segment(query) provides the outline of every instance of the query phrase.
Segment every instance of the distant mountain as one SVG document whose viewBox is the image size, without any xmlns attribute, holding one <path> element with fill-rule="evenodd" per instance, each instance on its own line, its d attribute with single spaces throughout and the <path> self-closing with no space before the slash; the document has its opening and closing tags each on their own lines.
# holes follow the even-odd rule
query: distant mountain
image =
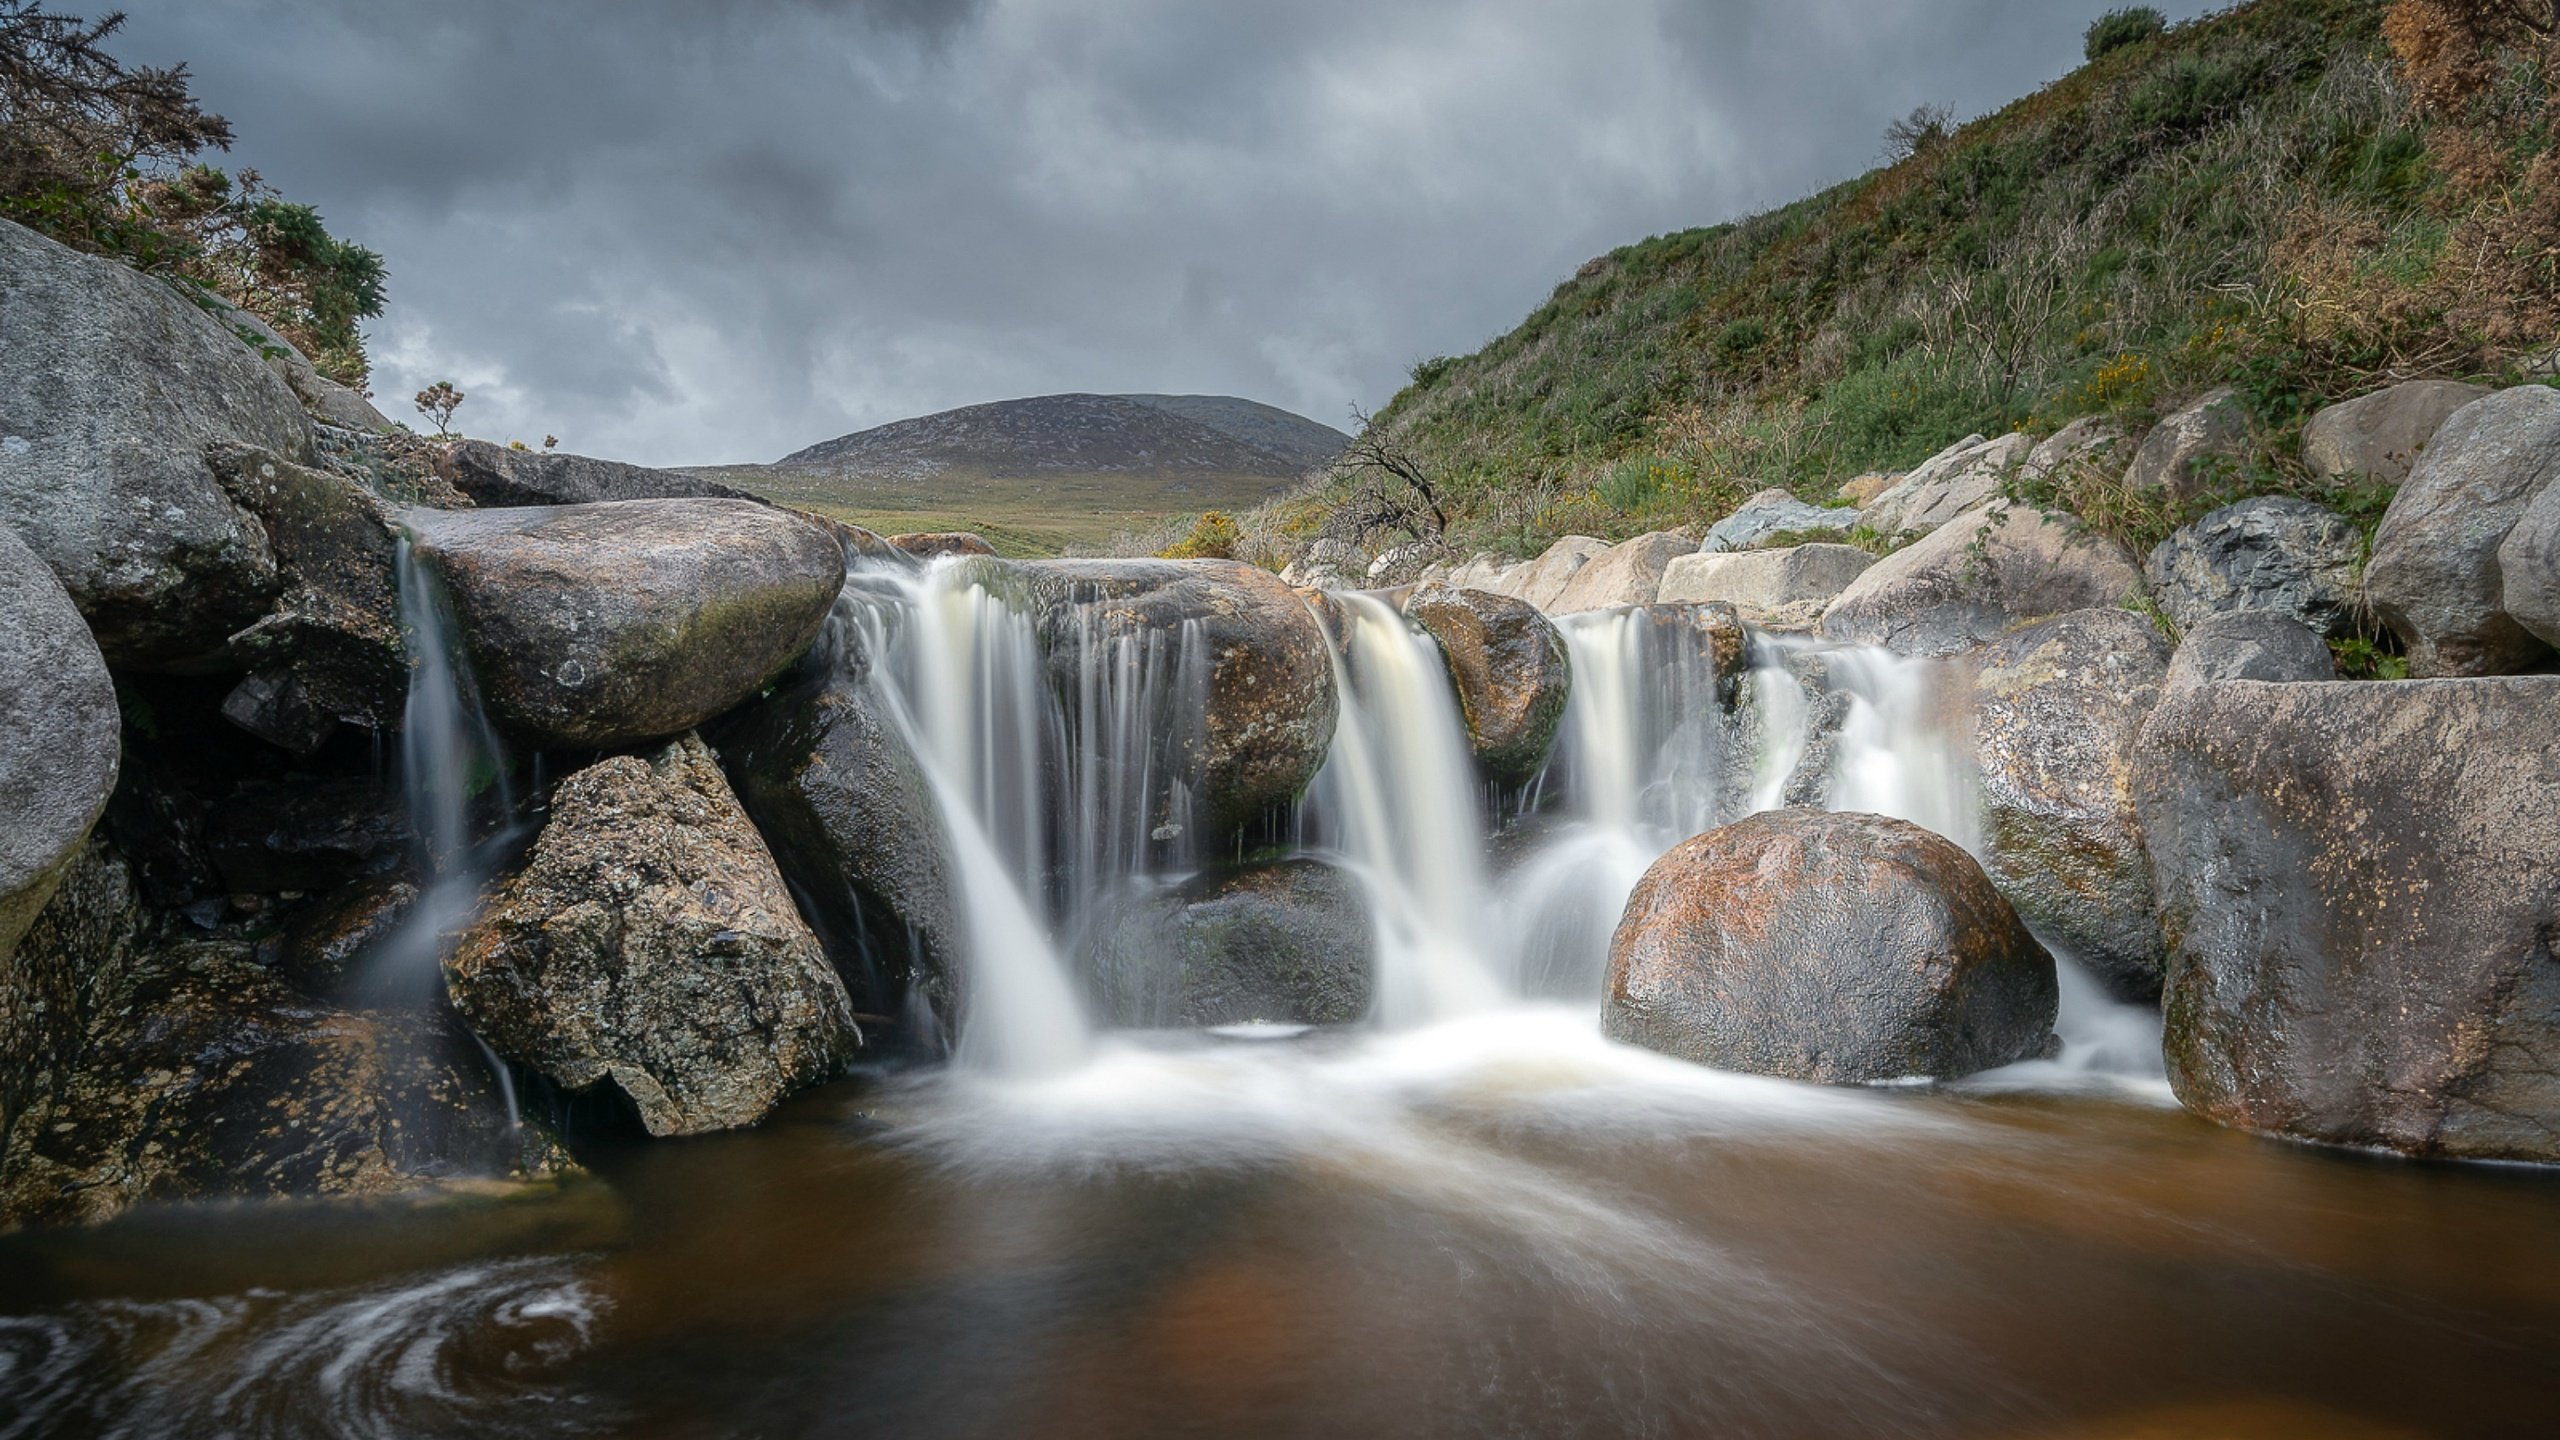
<svg viewBox="0 0 2560 1440">
<path fill-rule="evenodd" d="M 1276 482 L 1295 479 L 1339 454 L 1349 437 L 1292 413 L 1234 397 L 1063 394 L 976 405 L 885 425 L 807 447 L 776 462 L 774 468 L 911 481 L 950 471 L 992 478 L 1064 475 L 1153 475 L 1170 479 L 1200 477 L 1264 477 Z"/>
</svg>

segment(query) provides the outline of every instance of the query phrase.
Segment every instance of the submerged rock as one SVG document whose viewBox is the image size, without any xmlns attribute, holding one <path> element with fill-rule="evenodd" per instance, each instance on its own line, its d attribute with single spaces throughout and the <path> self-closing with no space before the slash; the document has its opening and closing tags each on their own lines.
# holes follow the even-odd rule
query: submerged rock
<svg viewBox="0 0 2560 1440">
<path fill-rule="evenodd" d="M 2446 380 L 2413 380 L 2323 408 L 2312 417 L 2302 434 L 2302 460 L 2313 476 L 2330 481 L 2362 481 L 2396 485 L 2405 479 L 2448 418 L 2469 404 L 2494 393 L 2491 388 Z"/>
<path fill-rule="evenodd" d="M 2269 610 L 2248 610 L 2213 616 L 2186 633 L 2173 658 L 2164 690 L 2177 690 L 2229 679 L 2283 682 L 2333 681 L 2336 677 L 2333 655 L 2321 637 L 2289 615 Z"/>
<path fill-rule="evenodd" d="M 2133 752 L 2143 723 L 2160 698 L 2172 652 L 2167 642 L 2147 619 L 2119 609 L 2078 611 L 2038 623 L 1991 643 L 1972 658 L 1975 762 L 1980 776 L 1985 868 L 2020 915 L 2089 966 L 2120 997 L 2148 1000 L 2159 992 L 2163 952 L 2156 919 L 2151 869 L 2133 796 Z"/>
<path fill-rule="evenodd" d="M 2299 498 L 2263 496 L 2219 509 L 2178 530 L 2152 550 L 2145 571 L 2156 602 L 2179 628 L 2194 628 L 2218 613 L 2259 610 L 2280 612 L 2329 637 L 2353 634 L 2359 623 L 2358 574 L 2362 561 L 2362 541 L 2351 521 L 2329 508 Z"/>
<path fill-rule="evenodd" d="M 757 1123 L 789 1092 L 833 1076 L 861 1043 L 845 988 L 787 893 L 775 865 L 702 741 L 688 735 L 645 759 L 621 755 L 590 766 L 561 783 L 526 866 L 499 887 L 445 966 L 452 1001 L 472 1028 L 502 1054 L 577 1090 L 609 1082 L 625 1095 L 652 1136 L 694 1134 Z"/>
<path fill-rule="evenodd" d="M 2164 1004 L 2169 1077 L 2186 1107 L 2219 1123 L 2269 1134 L 2425 1156 L 2560 1161 L 2560 885 L 2560 676 L 2318 686 L 2226 681 L 2171 693 L 2145 729 L 2135 775 L 2171 951 Z"/>
<path fill-rule="evenodd" d="M 1141 893 L 1108 910 L 1093 926 L 1083 951 L 1097 1018 L 1112 1025 L 1203 1027 L 1257 1022 L 1326 1025 L 1356 1023 L 1370 1010 L 1375 939 L 1365 898 L 1355 878 L 1318 860 L 1296 859 L 1204 875 L 1174 887 Z"/>
<path fill-rule="evenodd" d="M 1447 663 L 1478 767 L 1487 778 L 1506 785 L 1526 782 L 1544 766 L 1555 742 L 1572 685 L 1571 662 L 1563 637 L 1543 614 L 1523 601 L 1483 592 L 1425 584 L 1406 601 L 1403 613 L 1433 637 Z"/>
<path fill-rule="evenodd" d="M 2508 612 L 2499 549 L 2537 496 L 2560 480 L 2560 391 L 2524 385 L 2475 402 L 2452 415 L 2417 462 L 2375 532 L 2364 580 L 2366 601 L 2403 642 L 2417 677 L 2497 675 L 2522 671 L 2548 659 L 2553 648 Z"/>
<path fill-rule="evenodd" d="M 6 525 L 0 525 L 0 972 L 5 972 L 16 943 L 49 899 L 106 806 L 119 774 L 121 724 L 113 684 L 89 630 L 56 576 Z"/>
<path fill-rule="evenodd" d="M 2059 995 L 2053 962 L 1973 860 L 1950 842 L 1908 822 L 1855 813 L 1787 810 L 1758 815 L 1689 840 L 1656 862 L 1635 890 L 1612 943 L 1604 1027 L 1612 1038 L 1718 1068 L 1835 1084 L 1959 1076 L 2043 1054 L 2050 1044 Z"/>
<path fill-rule="evenodd" d="M 2117 543 L 2077 528 L 2068 518 L 1998 500 L 1967 518 L 1948 525 L 1864 571 L 1825 612 L 1820 627 L 1823 637 L 1839 642 L 1876 644 L 1915 656 L 1945 656 L 1994 639 L 2022 622 L 2075 610 L 2111 607 L 2143 589 L 2142 575 Z"/>
<path fill-rule="evenodd" d="M 466 438 L 449 445 L 436 460 L 436 471 L 479 507 L 536 507 L 650 499 L 711 498 L 762 501 L 748 492 L 681 471 L 662 470 L 568 454 L 514 448 Z"/>
<path fill-rule="evenodd" d="M 505 729 L 540 746 L 603 748 L 680 734 L 751 697 L 805 651 L 819 632 L 843 580 L 844 555 L 835 537 L 779 509 L 745 501 L 705 499 L 410 514 L 419 555 L 432 564 L 448 590 L 485 703 Z"/>
<path fill-rule="evenodd" d="M 87 620 L 110 664 L 163 670 L 203 664 L 232 634 L 262 617 L 278 586 L 274 557 L 261 526 L 226 496 L 204 458 L 206 444 L 234 440 L 298 460 L 310 454 L 310 427 L 297 398 L 248 343 L 166 283 L 111 261 L 84 255 L 15 224 L 0 220 L 0 416 L 0 516 L 56 573 Z"/>
</svg>

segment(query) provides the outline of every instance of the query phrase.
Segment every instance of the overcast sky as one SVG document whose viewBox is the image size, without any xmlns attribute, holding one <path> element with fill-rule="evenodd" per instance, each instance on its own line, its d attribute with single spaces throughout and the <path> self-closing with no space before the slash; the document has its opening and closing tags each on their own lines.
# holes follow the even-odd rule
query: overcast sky
<svg viewBox="0 0 2560 1440">
<path fill-rule="evenodd" d="M 118 53 L 130 62 L 190 62 L 200 95 L 238 130 L 234 156 L 388 259 L 391 305 L 371 329 L 380 407 L 413 420 L 406 397 L 436 378 L 461 385 L 468 432 L 659 464 L 765 459 L 868 425 L 982 400 L 1070 390 L 1241 393 L 1342 425 L 1352 405 L 1381 405 L 1416 358 L 1471 349 L 1514 324 L 1584 259 L 1645 235 L 1733 218 L 1813 191 L 1875 163 L 1886 121 L 1925 101 L 1976 114 L 2031 90 L 2077 63 L 2082 29 L 2117 0 L 439 0 L 118 0 L 132 17 Z"/>
</svg>

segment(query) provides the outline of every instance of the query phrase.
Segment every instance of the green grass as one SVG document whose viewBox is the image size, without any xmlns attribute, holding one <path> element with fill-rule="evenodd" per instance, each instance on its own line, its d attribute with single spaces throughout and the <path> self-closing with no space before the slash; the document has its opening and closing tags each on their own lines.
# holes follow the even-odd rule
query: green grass
<svg viewBox="0 0 2560 1440">
<path fill-rule="evenodd" d="M 722 481 L 779 503 L 806 509 L 886 534 L 961 530 L 980 534 L 1002 554 L 1020 559 L 1107 548 L 1120 536 L 1159 529 L 1180 517 L 1205 509 L 1247 509 L 1284 488 L 1263 476 L 1160 477 L 1122 474 L 1013 476 L 953 471 L 922 480 L 844 478 L 763 466 L 695 467 L 691 472 Z"/>
</svg>

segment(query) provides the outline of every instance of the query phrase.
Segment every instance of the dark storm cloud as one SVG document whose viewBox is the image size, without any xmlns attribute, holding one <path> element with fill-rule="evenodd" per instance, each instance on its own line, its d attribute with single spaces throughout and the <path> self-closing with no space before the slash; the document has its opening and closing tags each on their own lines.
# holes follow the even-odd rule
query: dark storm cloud
<svg viewBox="0 0 2560 1440">
<path fill-rule="evenodd" d="M 1649 233 L 1715 221 L 1806 193 L 1872 164 L 1884 122 L 1927 100 L 1976 113 L 2029 90 L 2075 63 L 2081 29 L 2112 0 L 1304 0 L 1259 4 L 1155 0 L 445 0 L 419 7 L 355 0 L 126 0 L 129 59 L 191 62 L 203 94 L 244 137 L 237 155 L 390 260 L 393 304 L 374 330 L 384 408 L 438 377 L 463 385 L 470 430 L 658 462 L 770 457 L 851 428 L 976 400 L 1065 389 L 1242 392 L 1334 421 L 1388 396 L 1414 358 L 1469 348 L 1514 323 L 1583 258 Z"/>
</svg>

